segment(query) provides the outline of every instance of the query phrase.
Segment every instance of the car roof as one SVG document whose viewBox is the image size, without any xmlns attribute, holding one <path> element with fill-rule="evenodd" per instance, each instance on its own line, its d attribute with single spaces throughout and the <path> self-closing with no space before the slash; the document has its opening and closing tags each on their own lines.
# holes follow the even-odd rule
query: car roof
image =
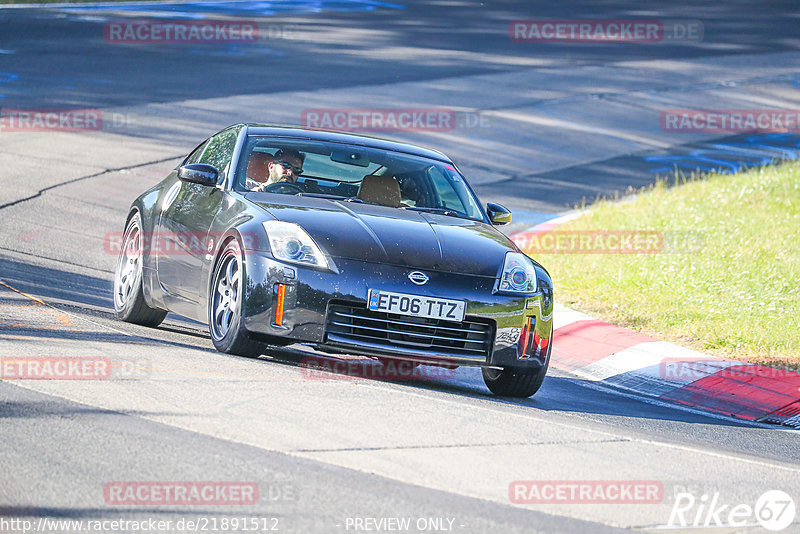
<svg viewBox="0 0 800 534">
<path fill-rule="evenodd" d="M 247 127 L 247 135 L 259 135 L 314 140 L 359 145 L 367 147 L 399 152 L 425 157 L 448 163 L 453 163 L 447 156 L 440 152 L 410 144 L 363 135 L 337 131 L 265 124 L 248 123 L 243 125 Z"/>
</svg>

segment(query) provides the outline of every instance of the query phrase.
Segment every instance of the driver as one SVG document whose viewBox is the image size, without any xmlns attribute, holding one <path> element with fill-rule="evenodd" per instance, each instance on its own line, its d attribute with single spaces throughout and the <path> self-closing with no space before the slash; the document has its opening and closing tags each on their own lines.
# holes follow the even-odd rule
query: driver
<svg viewBox="0 0 800 534">
<path fill-rule="evenodd" d="M 267 181 L 260 183 L 248 179 L 247 187 L 252 191 L 263 191 L 270 185 L 281 182 L 295 183 L 298 177 L 303 171 L 302 167 L 305 157 L 305 155 L 294 149 L 279 149 L 267 165 L 268 173 Z"/>
</svg>

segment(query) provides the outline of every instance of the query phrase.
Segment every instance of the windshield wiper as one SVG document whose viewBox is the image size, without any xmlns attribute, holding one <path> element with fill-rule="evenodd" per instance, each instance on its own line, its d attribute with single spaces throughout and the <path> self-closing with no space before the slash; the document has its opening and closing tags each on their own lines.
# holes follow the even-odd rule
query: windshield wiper
<svg viewBox="0 0 800 534">
<path fill-rule="evenodd" d="M 329 194 L 325 193 L 319 193 L 303 192 L 298 194 L 301 196 L 317 198 L 334 199 L 339 200 L 347 198 L 340 195 Z"/>
<path fill-rule="evenodd" d="M 463 218 L 463 215 L 453 210 L 447 208 L 437 207 L 429 207 L 409 206 L 402 209 L 431 213 L 440 214 L 448 216 Z"/>
<path fill-rule="evenodd" d="M 302 192 L 296 194 L 299 196 L 317 198 L 321 198 L 333 200 L 338 200 L 346 202 L 364 203 L 364 201 L 356 197 L 346 197 L 342 195 L 338 195 L 325 193 L 318 193 Z"/>
</svg>

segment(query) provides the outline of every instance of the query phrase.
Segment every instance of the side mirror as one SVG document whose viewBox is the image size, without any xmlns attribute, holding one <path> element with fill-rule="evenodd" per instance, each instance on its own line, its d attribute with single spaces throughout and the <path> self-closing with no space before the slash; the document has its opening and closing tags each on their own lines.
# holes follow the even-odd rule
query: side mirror
<svg viewBox="0 0 800 534">
<path fill-rule="evenodd" d="M 188 164 L 179 168 L 178 173 L 179 180 L 186 182 L 195 183 L 206 186 L 215 186 L 218 180 L 219 172 L 216 167 L 206 164 Z"/>
<path fill-rule="evenodd" d="M 510 223 L 512 219 L 512 213 L 508 209 L 501 205 L 489 202 L 487 206 L 486 210 L 490 220 L 493 225 L 500 225 Z"/>
</svg>

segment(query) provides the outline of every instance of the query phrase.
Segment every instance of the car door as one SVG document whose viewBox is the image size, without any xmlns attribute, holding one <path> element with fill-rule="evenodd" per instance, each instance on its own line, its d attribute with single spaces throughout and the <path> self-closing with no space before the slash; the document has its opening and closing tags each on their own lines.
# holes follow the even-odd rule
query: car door
<svg viewBox="0 0 800 534">
<path fill-rule="evenodd" d="M 174 186 L 178 192 L 170 191 L 175 199 L 163 205 L 156 229 L 159 246 L 157 265 L 159 281 L 169 295 L 191 303 L 199 303 L 201 294 L 206 290 L 201 275 L 206 256 L 215 242 L 215 236 L 209 236 L 209 229 L 214 218 L 223 205 L 226 193 L 220 188 L 179 181 Z M 218 184 L 224 183 L 226 173 L 230 172 L 231 162 L 239 131 L 238 127 L 222 131 L 209 139 L 207 143 L 201 145 L 199 157 L 193 153 L 185 163 L 205 163 L 215 166 L 220 173 Z M 179 303 L 176 312 L 181 313 Z M 192 317 L 192 313 L 183 312 Z"/>
</svg>

